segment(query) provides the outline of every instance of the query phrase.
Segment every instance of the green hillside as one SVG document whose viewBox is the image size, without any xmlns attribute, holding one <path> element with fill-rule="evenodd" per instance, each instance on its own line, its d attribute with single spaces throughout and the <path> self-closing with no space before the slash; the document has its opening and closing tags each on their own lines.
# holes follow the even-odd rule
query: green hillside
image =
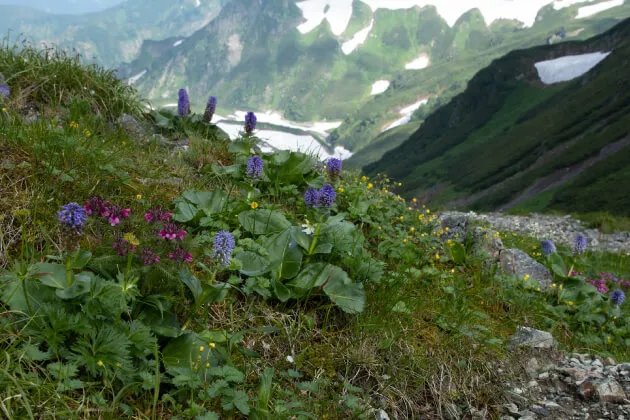
<svg viewBox="0 0 630 420">
<path fill-rule="evenodd" d="M 389 152 L 378 162 L 367 165 L 364 170 L 369 174 L 385 172 L 390 176 L 404 181 L 404 194 L 444 206 L 489 210 L 527 209 L 589 212 L 602 210 L 627 215 L 630 183 L 630 137 L 630 83 L 626 70 L 630 56 L 630 20 L 626 20 L 608 32 L 584 42 L 572 42 L 512 52 L 481 71 L 471 80 L 466 91 L 428 117 L 422 126 L 402 145 Z M 534 63 L 559 57 L 597 51 L 612 51 L 611 55 L 586 75 L 570 82 L 548 85 L 541 84 Z"/>
<path fill-rule="evenodd" d="M 446 44 L 449 48 L 434 50 L 431 55 L 432 66 L 423 70 L 403 71 L 396 74 L 390 87 L 385 93 L 368 99 L 361 107 L 349 114 L 342 124 L 330 137 L 329 141 L 336 145 L 342 145 L 356 152 L 376 139 L 386 126 L 400 117 L 398 110 L 416 102 L 420 98 L 438 95 L 440 100 L 421 108 L 414 119 L 421 120 L 460 93 L 464 91 L 469 80 L 480 70 L 487 66 L 494 60 L 514 50 L 546 44 L 549 38 L 561 28 L 565 28 L 567 36 L 566 40 L 583 40 L 608 30 L 623 19 L 630 16 L 630 2 L 586 19 L 574 20 L 579 4 L 555 11 L 551 5 L 541 10 L 535 24 L 530 28 L 518 28 L 514 22 L 503 20 L 495 22 L 486 30 L 475 15 L 464 16 L 452 29 Z M 398 139 L 394 144 L 398 144 L 405 139 Z"/>
<path fill-rule="evenodd" d="M 114 67 L 125 61 L 131 61 L 137 57 L 143 40 L 159 40 L 176 36 L 185 37 L 207 24 L 218 14 L 225 0 L 211 0 L 197 6 L 196 0 L 169 1 L 165 0 L 130 0 L 109 9 L 84 15 L 54 15 L 33 10 L 25 7 L 0 5 L 0 32 L 4 37 L 10 32 L 12 36 L 23 35 L 36 44 L 43 42 L 78 52 L 91 61 L 95 61 L 106 67 Z"/>
</svg>

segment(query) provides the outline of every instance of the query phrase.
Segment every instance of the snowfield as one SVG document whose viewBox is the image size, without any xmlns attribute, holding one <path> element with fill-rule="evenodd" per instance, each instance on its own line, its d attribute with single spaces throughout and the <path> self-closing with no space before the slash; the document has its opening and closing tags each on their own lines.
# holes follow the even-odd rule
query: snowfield
<svg viewBox="0 0 630 420">
<path fill-rule="evenodd" d="M 138 81 L 141 78 L 147 73 L 147 70 L 143 70 L 143 71 L 133 76 L 128 79 L 128 84 L 131 85 Z"/>
<path fill-rule="evenodd" d="M 624 4 L 624 0 L 613 0 L 593 5 L 581 7 L 578 11 L 577 19 L 580 19 L 592 16 L 609 9 L 620 6 Z"/>
<path fill-rule="evenodd" d="M 390 81 L 386 80 L 377 80 L 372 86 L 371 96 L 372 95 L 376 95 L 380 94 L 384 92 L 388 89 L 390 85 Z"/>
<path fill-rule="evenodd" d="M 345 55 L 349 55 L 352 52 L 366 41 L 373 27 L 374 19 L 372 19 L 369 26 L 361 30 L 354 35 L 352 39 L 346 42 L 342 46 L 342 50 Z"/>
<path fill-rule="evenodd" d="M 535 66 L 542 82 L 546 84 L 551 84 L 569 81 L 579 77 L 585 74 L 597 65 L 608 56 L 611 52 L 599 52 L 588 54 L 567 56 L 551 60 L 536 63 Z"/>
<path fill-rule="evenodd" d="M 406 64 L 405 69 L 408 70 L 418 70 L 423 69 L 429 66 L 430 62 L 430 60 L 429 56 L 425 53 L 424 53 L 411 62 Z"/>
<path fill-rule="evenodd" d="M 404 125 L 410 122 L 412 117 L 413 113 L 423 105 L 428 104 L 428 98 L 425 98 L 411 105 L 400 110 L 399 113 L 404 116 L 387 126 L 382 132 L 384 132 L 396 127 Z"/>
<path fill-rule="evenodd" d="M 180 40 L 176 41 L 173 45 L 173 47 L 176 47 L 182 44 L 184 40 Z"/>
</svg>

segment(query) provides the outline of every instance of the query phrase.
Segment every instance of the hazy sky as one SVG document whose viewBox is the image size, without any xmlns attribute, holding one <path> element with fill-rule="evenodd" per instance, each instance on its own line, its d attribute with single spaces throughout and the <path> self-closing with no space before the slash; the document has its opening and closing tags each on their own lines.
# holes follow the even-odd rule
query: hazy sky
<svg viewBox="0 0 630 420">
<path fill-rule="evenodd" d="M 52 13 L 61 14 L 79 14 L 92 12 L 102 10 L 123 2 L 125 0 L 0 0 L 0 5 L 12 5 L 27 6 Z"/>
</svg>

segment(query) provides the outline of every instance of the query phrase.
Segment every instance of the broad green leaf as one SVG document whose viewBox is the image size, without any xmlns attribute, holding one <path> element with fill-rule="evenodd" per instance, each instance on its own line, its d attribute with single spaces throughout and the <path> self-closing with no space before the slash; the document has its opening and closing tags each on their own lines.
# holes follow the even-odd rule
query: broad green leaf
<svg viewBox="0 0 630 420">
<path fill-rule="evenodd" d="M 287 286 L 298 290 L 296 291 L 301 295 L 306 295 L 308 291 L 314 288 L 321 287 L 330 277 L 335 269 L 341 270 L 341 269 L 332 265 L 324 263 L 313 263 L 308 265 L 298 274 L 296 278 L 289 282 Z"/>
<path fill-rule="evenodd" d="M 201 296 L 203 292 L 202 286 L 200 282 L 190 271 L 181 269 L 178 274 L 181 281 L 188 287 L 192 294 L 196 303 L 198 303 Z"/>
<path fill-rule="evenodd" d="M 73 283 L 70 287 L 63 289 L 56 289 L 56 295 L 65 300 L 69 300 L 88 293 L 90 290 L 92 282 L 92 274 L 82 273 L 74 277 Z"/>
<path fill-rule="evenodd" d="M 459 243 L 455 243 L 453 246 L 445 245 L 445 247 L 448 251 L 451 258 L 455 264 L 463 264 L 466 260 L 466 251 L 463 245 Z"/>
<path fill-rule="evenodd" d="M 266 239 L 264 245 L 268 252 L 268 256 L 274 268 L 279 274 L 279 278 L 284 279 L 290 279 L 296 276 L 300 271 L 303 255 L 297 243 L 293 240 L 290 228 Z"/>
<path fill-rule="evenodd" d="M 365 293 L 363 288 L 363 284 L 357 283 L 353 283 L 345 272 L 336 266 L 332 274 L 323 288 L 324 291 L 335 304 L 342 310 L 347 313 L 353 314 L 363 312 L 365 304 Z"/>
<path fill-rule="evenodd" d="M 69 286 L 66 275 L 66 269 L 64 265 L 51 263 L 37 263 L 35 265 L 37 276 L 42 284 L 59 289 L 64 289 Z"/>
<path fill-rule="evenodd" d="M 291 297 L 291 291 L 281 282 L 277 280 L 272 280 L 272 287 L 276 296 L 281 302 L 285 302 L 289 300 Z"/>
<path fill-rule="evenodd" d="M 210 348 L 209 343 L 194 333 L 189 332 L 171 340 L 166 346 L 162 352 L 164 365 L 168 367 L 184 368 L 190 367 L 192 363 L 198 360 L 202 363 L 205 363 L 214 357 L 213 352 Z"/>
<path fill-rule="evenodd" d="M 67 263 L 67 267 L 71 269 L 81 270 L 85 267 L 92 257 L 92 252 L 85 250 L 79 250 L 69 256 Z"/>
<path fill-rule="evenodd" d="M 199 211 L 199 208 L 194 204 L 187 202 L 179 202 L 176 206 L 176 212 L 172 215 L 173 220 L 184 223 L 189 222 L 194 219 Z"/>
<path fill-rule="evenodd" d="M 245 230 L 251 233 L 262 235 L 266 235 L 283 231 L 288 229 L 291 227 L 291 223 L 284 217 L 284 215 L 278 212 L 264 209 L 258 209 L 243 212 L 238 215 L 239 221 Z"/>
<path fill-rule="evenodd" d="M 241 273 L 247 276 L 251 276 L 252 277 L 261 275 L 267 273 L 269 270 L 270 263 L 268 259 L 254 252 L 247 251 L 241 253 L 234 256 L 234 260 L 235 259 L 241 262 L 242 266 L 240 270 Z"/>
</svg>

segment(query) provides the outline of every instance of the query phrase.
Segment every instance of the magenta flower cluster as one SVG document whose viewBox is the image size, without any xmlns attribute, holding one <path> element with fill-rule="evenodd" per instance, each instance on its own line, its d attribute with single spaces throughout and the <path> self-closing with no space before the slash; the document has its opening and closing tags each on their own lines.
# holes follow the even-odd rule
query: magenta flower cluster
<svg viewBox="0 0 630 420">
<path fill-rule="evenodd" d="M 607 272 L 600 273 L 599 278 L 587 280 L 586 282 L 594 286 L 600 294 L 607 294 L 612 288 L 616 288 L 609 296 L 611 303 L 617 305 L 621 305 L 625 298 L 625 294 L 622 289 L 630 289 L 630 281 L 618 278 Z"/>
<path fill-rule="evenodd" d="M 100 196 L 95 196 L 86 201 L 84 208 L 87 214 L 88 215 L 97 215 L 106 219 L 111 226 L 116 226 L 124 219 L 128 218 L 131 213 L 131 209 L 121 207 L 113 204 L 109 201 L 104 201 Z"/>
</svg>

